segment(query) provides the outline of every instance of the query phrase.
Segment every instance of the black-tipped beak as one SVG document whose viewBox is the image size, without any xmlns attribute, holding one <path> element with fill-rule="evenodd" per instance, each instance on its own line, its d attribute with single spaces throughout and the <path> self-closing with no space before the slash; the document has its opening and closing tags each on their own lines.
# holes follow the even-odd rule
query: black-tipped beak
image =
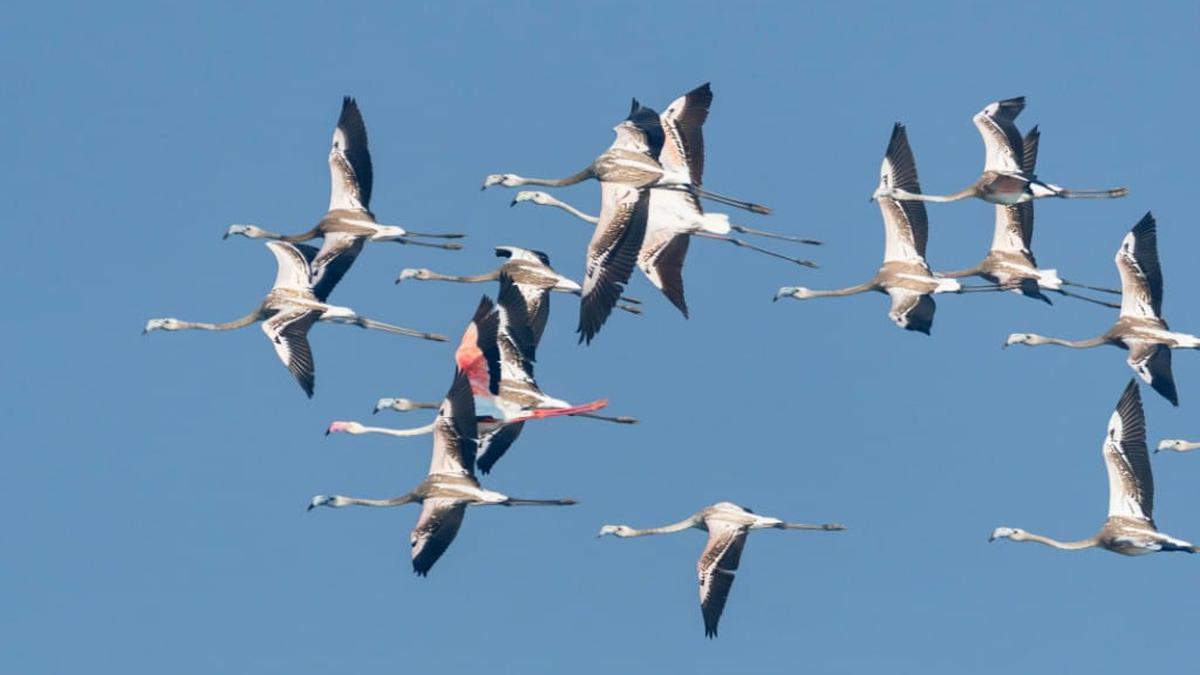
<svg viewBox="0 0 1200 675">
<path fill-rule="evenodd" d="M 515 198 L 510 202 L 510 204 L 509 206 L 511 207 L 515 206 L 518 202 Z"/>
<path fill-rule="evenodd" d="M 310 511 L 314 509 L 314 505 L 310 503 L 307 507 L 306 511 Z"/>
</svg>

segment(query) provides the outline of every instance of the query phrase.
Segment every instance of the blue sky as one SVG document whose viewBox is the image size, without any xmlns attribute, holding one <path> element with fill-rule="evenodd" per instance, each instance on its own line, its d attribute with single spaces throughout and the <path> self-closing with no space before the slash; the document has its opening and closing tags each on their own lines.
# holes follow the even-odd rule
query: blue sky
<svg viewBox="0 0 1200 675">
<path fill-rule="evenodd" d="M 1107 418 L 1130 374 L 1119 350 L 999 349 L 1013 330 L 1087 338 L 1108 328 L 1113 311 L 1062 301 L 1051 307 L 1010 295 L 942 297 L 931 339 L 890 324 L 883 296 L 771 304 L 777 286 L 845 287 L 872 276 L 883 254 L 879 212 L 868 200 L 893 121 L 906 122 L 926 191 L 953 191 L 977 177 L 984 154 L 970 115 L 998 97 L 1028 96 L 1020 128 L 1042 127 L 1039 174 L 1069 187 L 1130 186 L 1123 201 L 1039 203 L 1035 249 L 1042 265 L 1088 283 L 1117 284 L 1112 257 L 1124 233 L 1150 208 L 1158 218 L 1172 327 L 1200 333 L 1194 202 L 1196 5 L 1100 3 L 1085 10 L 1030 3 L 921 5 L 596 3 L 583 8 L 530 2 L 405 9 L 392 4 L 27 4 L 5 10 L 0 35 L 4 90 L 7 302 L 3 362 L 5 553 L 0 559 L 0 668 L 6 672 L 269 673 L 424 671 L 573 672 L 1116 672 L 1190 653 L 1199 603 L 1194 558 L 1061 552 L 984 540 L 995 525 L 1015 525 L 1068 540 L 1092 535 L 1105 516 L 1106 485 L 1099 447 Z M 567 175 L 605 148 L 632 95 L 656 107 L 705 80 L 713 83 L 706 186 L 774 206 L 771 218 L 738 215 L 741 223 L 825 239 L 814 272 L 703 240 L 694 243 L 685 275 L 692 320 L 686 322 L 640 278 L 629 291 L 648 302 L 645 317 L 614 316 L 590 349 L 575 345 L 575 303 L 556 297 L 537 372 L 547 392 L 573 401 L 610 397 L 612 413 L 640 416 L 637 428 L 559 419 L 531 426 L 486 483 L 514 495 L 578 497 L 574 509 L 473 509 L 456 543 L 425 580 L 410 573 L 407 538 L 418 509 L 303 511 L 315 492 L 387 496 L 407 491 L 427 469 L 429 442 L 321 436 L 330 419 L 367 418 L 377 396 L 439 397 L 449 385 L 451 347 L 328 325 L 313 329 L 318 395 L 306 401 L 257 329 L 223 334 L 138 334 L 149 316 L 222 321 L 249 311 L 270 286 L 274 263 L 260 243 L 219 238 L 230 222 L 299 232 L 318 220 L 328 202 L 327 147 L 342 95 L 358 97 L 370 132 L 376 177 L 373 209 L 384 223 L 469 232 L 462 253 L 370 246 L 332 298 L 382 320 L 458 335 L 485 286 L 391 284 L 403 266 L 467 274 L 492 268 L 492 246 L 511 243 L 549 251 L 558 270 L 579 278 L 589 230 L 556 211 L 507 207 L 512 192 L 477 189 L 488 172 Z M 693 573 L 703 534 L 623 541 L 592 536 L 603 522 L 659 525 L 726 498 L 790 520 L 846 522 L 845 534 L 762 532 L 752 535 L 716 641 L 704 641 Z M 931 206 L 930 263 L 941 269 L 973 266 L 991 240 L 992 207 L 978 202 Z M 1159 526 L 1176 536 L 1200 540 L 1200 456 L 1155 456 Z M 1200 355 L 1176 355 L 1182 409 L 1146 394 L 1151 437 L 1200 437 Z M 594 213 L 599 196 L 594 182 L 561 195 Z M 426 421 L 413 415 L 385 420 L 401 427 Z"/>
</svg>

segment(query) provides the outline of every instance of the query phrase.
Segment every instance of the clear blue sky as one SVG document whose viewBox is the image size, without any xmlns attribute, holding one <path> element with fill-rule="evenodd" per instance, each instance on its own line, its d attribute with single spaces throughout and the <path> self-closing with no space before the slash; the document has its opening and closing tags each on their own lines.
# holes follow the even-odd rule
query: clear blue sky
<svg viewBox="0 0 1200 675">
<path fill-rule="evenodd" d="M 926 191 L 957 190 L 978 175 L 984 152 L 969 117 L 992 99 L 1025 94 L 1030 102 L 1019 124 L 1043 128 L 1039 174 L 1070 187 L 1130 186 L 1123 201 L 1039 203 L 1035 247 L 1041 264 L 1086 282 L 1117 284 L 1112 256 L 1123 235 L 1148 208 L 1158 216 L 1171 325 L 1200 333 L 1195 202 L 1197 10 L 1193 3 L 1052 8 L 1038 4 L 683 4 L 638 2 L 569 7 L 538 3 L 402 9 L 395 5 L 27 3 L 5 9 L 0 31 L 7 288 L 3 341 L 4 553 L 0 558 L 0 670 L 17 673 L 442 672 L 610 673 L 615 672 L 1116 672 L 1191 658 L 1200 603 L 1196 557 L 1125 558 L 1097 551 L 1074 554 L 984 540 L 995 525 L 1013 525 L 1068 539 L 1092 535 L 1106 514 L 1106 482 L 1098 444 L 1129 374 L 1122 352 L 999 348 L 1012 330 L 1087 338 L 1106 329 L 1115 312 L 1060 300 L 1053 308 L 1010 295 L 942 297 L 932 338 L 894 328 L 883 296 L 771 304 L 778 285 L 847 286 L 870 277 L 882 257 L 881 217 L 869 197 L 893 121 L 906 122 Z M 494 244 L 546 249 L 560 271 L 580 277 L 588 230 L 557 211 L 507 207 L 512 192 L 477 190 L 492 171 L 566 176 L 605 148 L 632 95 L 658 107 L 704 80 L 713 82 L 706 185 L 774 206 L 775 215 L 740 222 L 822 238 L 819 271 L 804 270 L 708 241 L 694 242 L 686 273 L 690 322 L 638 278 L 629 292 L 648 301 L 644 318 L 616 315 L 590 349 L 574 344 L 575 303 L 558 296 L 538 360 L 546 390 L 573 401 L 609 396 L 613 413 L 641 416 L 638 428 L 560 419 L 533 425 L 487 483 L 513 495 L 578 497 L 574 509 L 477 509 L 427 580 L 411 574 L 407 539 L 418 509 L 304 512 L 315 492 L 389 497 L 415 485 L 428 465 L 429 442 L 321 436 L 328 420 L 367 417 L 377 396 L 440 397 L 449 384 L 451 347 L 327 325 L 313 329 L 318 395 L 306 401 L 257 328 L 228 334 L 138 334 L 149 316 L 225 321 L 251 309 L 271 284 L 274 262 L 260 243 L 219 238 L 230 222 L 298 232 L 318 220 L 328 203 L 327 147 L 342 95 L 358 96 L 369 128 L 376 170 L 374 209 L 382 221 L 424 229 L 461 228 L 471 234 L 462 253 L 370 246 L 333 298 L 383 320 L 457 335 L 485 287 L 390 282 L 407 265 L 465 274 L 491 269 Z M 716 642 L 704 641 L 693 571 L 703 534 L 625 541 L 593 538 L 603 522 L 658 525 L 724 498 L 786 519 L 846 522 L 842 535 L 763 531 L 752 536 Z M 972 202 L 931 206 L 930 263 L 942 269 L 974 265 L 991 239 L 992 207 Z M 1159 526 L 1182 538 L 1200 539 L 1200 456 L 1155 456 Z M 1151 438 L 1200 436 L 1200 354 L 1177 354 L 1182 409 L 1146 394 Z M 597 210 L 595 183 L 563 192 L 572 202 Z M 397 426 L 425 423 L 413 415 L 386 419 Z"/>
</svg>

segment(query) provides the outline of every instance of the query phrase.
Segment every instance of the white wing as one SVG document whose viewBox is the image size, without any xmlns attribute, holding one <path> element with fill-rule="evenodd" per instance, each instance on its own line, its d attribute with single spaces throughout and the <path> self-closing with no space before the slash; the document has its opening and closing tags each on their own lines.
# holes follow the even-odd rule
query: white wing
<svg viewBox="0 0 1200 675">
<path fill-rule="evenodd" d="M 1023 173 L 1023 159 L 1024 143 L 1015 125 L 1015 119 L 1025 106 L 1024 96 L 992 103 L 972 118 L 985 143 L 985 171 L 996 171 L 1006 173 Z"/>
<path fill-rule="evenodd" d="M 331 181 L 330 210 L 339 209 L 369 211 L 373 179 L 373 173 L 365 125 L 355 100 L 345 96 L 340 117 L 333 136 L 329 158 Z"/>
<path fill-rule="evenodd" d="M 1131 379 L 1109 422 L 1103 451 L 1109 482 L 1109 517 L 1125 517 L 1152 521 L 1154 487 L 1147 447 L 1145 421 L 1138 383 Z"/>
<path fill-rule="evenodd" d="M 311 291 L 311 273 L 309 257 L 305 253 L 315 254 L 315 249 L 306 246 L 304 252 L 296 245 L 281 241 L 270 241 L 265 243 L 277 260 L 277 275 L 273 285 L 273 289 L 285 289 L 301 291 Z"/>
</svg>

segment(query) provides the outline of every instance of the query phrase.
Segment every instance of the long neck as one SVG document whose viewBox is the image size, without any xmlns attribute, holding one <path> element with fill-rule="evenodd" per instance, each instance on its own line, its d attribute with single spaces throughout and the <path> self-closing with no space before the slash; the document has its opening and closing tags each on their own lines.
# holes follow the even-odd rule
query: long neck
<svg viewBox="0 0 1200 675">
<path fill-rule="evenodd" d="M 214 331 L 222 331 L 238 329 L 250 325 L 259 320 L 261 314 L 259 310 L 255 311 L 245 316 L 232 321 L 221 323 L 193 322 L 179 321 L 181 328 L 186 329 L 194 329 Z"/>
<path fill-rule="evenodd" d="M 832 531 L 839 530 L 845 530 L 844 526 L 836 524 L 817 524 L 819 525 L 787 522 L 784 522 L 777 525 L 770 526 L 778 529 L 801 530 Z"/>
<path fill-rule="evenodd" d="M 971 268 L 960 270 L 945 272 L 937 272 L 936 275 L 945 278 L 963 278 L 978 275 L 982 270 L 982 266 L 976 266 Z"/>
<path fill-rule="evenodd" d="M 1078 550 L 1092 548 L 1098 546 L 1098 539 L 1094 537 L 1088 539 L 1075 541 L 1065 542 L 1060 541 L 1044 536 L 1031 533 L 1026 533 L 1019 541 L 1030 541 L 1040 543 L 1061 550 Z"/>
<path fill-rule="evenodd" d="M 594 225 L 599 222 L 599 218 L 585 213 L 571 205 L 551 197 L 547 202 L 547 205 L 553 206 L 565 211 L 581 220 Z"/>
<path fill-rule="evenodd" d="M 284 241 L 294 243 L 304 242 L 322 236 L 319 225 L 313 227 L 309 230 L 295 235 L 275 235 L 274 238 Z"/>
<path fill-rule="evenodd" d="M 840 297 L 853 295 L 874 290 L 877 288 L 876 282 L 873 281 L 841 289 L 831 290 L 809 290 L 810 297 Z"/>
<path fill-rule="evenodd" d="M 951 202 L 975 196 L 976 191 L 973 186 L 948 195 L 933 195 L 909 192 L 901 189 L 896 189 L 891 197 L 898 200 L 911 200 L 940 203 Z"/>
<path fill-rule="evenodd" d="M 528 177 L 514 176 L 519 185 L 532 185 L 552 187 L 557 187 L 573 185 L 594 177 L 595 173 L 592 167 L 588 167 L 575 174 L 564 178 L 558 179 L 526 178 Z"/>
<path fill-rule="evenodd" d="M 354 505 L 374 507 L 392 507 L 407 504 L 416 501 L 416 497 L 411 494 L 385 499 L 375 499 L 352 497 L 340 496 L 336 499 L 341 502 L 341 505 Z"/>
<path fill-rule="evenodd" d="M 1033 335 L 1033 344 L 1044 344 L 1055 345 L 1075 349 L 1086 349 L 1101 346 L 1107 343 L 1107 340 L 1102 336 L 1095 338 L 1075 341 L 1037 335 Z"/>
<path fill-rule="evenodd" d="M 1189 451 L 1193 450 L 1200 449 L 1200 442 L 1182 442 L 1177 449 L 1179 451 Z"/>
<path fill-rule="evenodd" d="M 246 226 L 246 230 L 240 233 L 244 236 L 252 239 L 261 238 L 277 240 L 295 243 L 303 242 L 321 236 L 318 225 L 305 232 L 292 235 L 286 235 L 274 232 L 255 226 Z"/>
<path fill-rule="evenodd" d="M 628 533 L 621 536 L 625 537 L 635 537 L 651 535 L 666 534 L 678 532 L 695 527 L 696 523 L 695 517 L 691 517 L 682 521 L 660 527 L 643 529 L 633 529 Z"/>
<path fill-rule="evenodd" d="M 435 427 L 436 422 L 421 427 L 405 429 L 396 429 L 377 427 L 363 427 L 361 433 L 375 433 L 398 437 L 412 437 L 432 433 Z"/>
<path fill-rule="evenodd" d="M 494 271 L 476 275 L 457 276 L 451 275 L 446 275 L 434 272 L 428 272 L 421 280 L 434 280 L 464 283 L 478 283 L 495 281 L 499 279 L 499 270 L 492 270 Z"/>
</svg>

